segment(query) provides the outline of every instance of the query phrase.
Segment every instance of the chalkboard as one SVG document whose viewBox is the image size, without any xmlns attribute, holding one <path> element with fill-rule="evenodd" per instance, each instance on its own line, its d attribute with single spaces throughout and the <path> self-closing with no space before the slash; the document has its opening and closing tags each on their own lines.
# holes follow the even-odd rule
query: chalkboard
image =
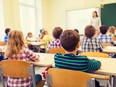
<svg viewBox="0 0 116 87">
<path fill-rule="evenodd" d="M 116 26 L 116 3 L 111 3 L 113 4 L 109 4 L 101 5 L 101 18 L 102 24 L 109 26 Z"/>
<path fill-rule="evenodd" d="M 92 17 L 92 13 L 93 11 L 97 11 L 97 12 L 100 17 L 100 9 L 98 8 L 86 8 L 88 9 L 83 9 L 75 10 L 67 11 L 66 14 L 67 19 L 66 17 L 67 20 L 66 21 L 67 26 L 66 24 L 67 29 L 75 29 L 75 28 L 79 30 L 79 33 L 83 35 L 84 34 L 84 30 L 87 25 L 89 25 Z"/>
</svg>

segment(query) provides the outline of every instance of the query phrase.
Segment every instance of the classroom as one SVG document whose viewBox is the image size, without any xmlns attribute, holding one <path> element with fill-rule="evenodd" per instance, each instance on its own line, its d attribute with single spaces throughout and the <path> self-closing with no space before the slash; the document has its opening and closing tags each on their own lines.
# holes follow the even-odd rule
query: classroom
<svg viewBox="0 0 116 87">
<path fill-rule="evenodd" d="M 116 15 L 116 0 L 0 0 L 0 32 L 1 30 L 0 39 L 0 87 L 116 87 L 116 67 L 115 69 L 116 63 L 116 19 L 115 21 Z"/>
</svg>

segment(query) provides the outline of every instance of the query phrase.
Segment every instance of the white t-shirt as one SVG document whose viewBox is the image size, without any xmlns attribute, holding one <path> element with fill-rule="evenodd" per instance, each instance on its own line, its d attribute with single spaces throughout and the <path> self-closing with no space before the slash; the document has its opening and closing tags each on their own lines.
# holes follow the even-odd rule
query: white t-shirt
<svg viewBox="0 0 116 87">
<path fill-rule="evenodd" d="M 101 25 L 101 21 L 99 17 L 95 17 L 97 18 L 92 18 L 91 21 L 91 25 L 92 25 L 97 29 L 95 30 L 99 30 L 99 28 Z"/>
</svg>

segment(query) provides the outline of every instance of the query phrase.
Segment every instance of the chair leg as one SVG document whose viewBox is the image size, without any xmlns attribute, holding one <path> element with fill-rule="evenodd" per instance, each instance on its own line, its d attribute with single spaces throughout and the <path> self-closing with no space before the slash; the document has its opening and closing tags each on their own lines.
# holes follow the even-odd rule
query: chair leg
<svg viewBox="0 0 116 87">
<path fill-rule="evenodd" d="M 33 87 L 36 87 L 35 76 L 35 70 L 33 65 L 31 65 L 31 71 L 30 72 L 32 76 Z"/>
<path fill-rule="evenodd" d="M 2 67 L 0 65 L 0 76 L 3 87 L 5 87 L 5 83 L 4 78 L 2 72 Z"/>
</svg>

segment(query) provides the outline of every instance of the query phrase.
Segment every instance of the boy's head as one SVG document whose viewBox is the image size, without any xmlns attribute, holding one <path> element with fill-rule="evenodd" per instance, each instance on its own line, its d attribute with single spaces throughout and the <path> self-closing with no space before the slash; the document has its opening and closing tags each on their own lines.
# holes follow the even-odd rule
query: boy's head
<svg viewBox="0 0 116 87">
<path fill-rule="evenodd" d="M 108 29 L 109 28 L 105 25 L 103 25 L 100 27 L 100 31 L 102 34 L 106 34 Z"/>
<path fill-rule="evenodd" d="M 33 37 L 33 35 L 30 31 L 27 36 L 31 38 Z"/>
<path fill-rule="evenodd" d="M 6 34 L 10 34 L 9 33 L 11 29 L 10 28 L 6 28 L 5 31 Z"/>
<path fill-rule="evenodd" d="M 70 52 L 74 51 L 78 46 L 79 48 L 79 44 L 78 44 L 80 40 L 79 34 L 75 31 L 73 30 L 66 30 L 61 34 L 60 38 L 61 44 L 64 49 L 69 52 Z"/>
<path fill-rule="evenodd" d="M 114 26 L 110 26 L 109 28 L 109 32 L 113 34 L 115 33 L 116 28 Z"/>
<path fill-rule="evenodd" d="M 73 29 L 78 33 L 79 35 L 79 30 L 78 29 Z"/>
<path fill-rule="evenodd" d="M 90 38 L 94 36 L 95 32 L 95 27 L 91 26 L 93 25 L 89 25 L 85 27 L 85 33 L 86 37 Z"/>
<path fill-rule="evenodd" d="M 61 27 L 55 27 L 53 31 L 53 37 L 57 39 L 59 39 L 60 35 L 62 34 L 63 30 Z"/>
</svg>

